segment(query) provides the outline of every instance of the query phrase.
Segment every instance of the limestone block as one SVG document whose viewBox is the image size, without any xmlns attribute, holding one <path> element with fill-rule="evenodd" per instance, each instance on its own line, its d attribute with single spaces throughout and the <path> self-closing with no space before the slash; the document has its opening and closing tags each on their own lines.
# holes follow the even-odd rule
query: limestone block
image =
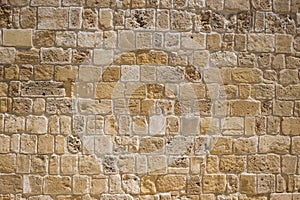
<svg viewBox="0 0 300 200">
<path fill-rule="evenodd" d="M 226 184 L 226 176 L 223 174 L 217 175 L 219 174 L 213 174 L 211 175 L 204 175 L 203 178 L 203 192 L 206 193 L 217 193 L 215 194 L 221 193 L 221 194 L 225 192 Z"/>
<path fill-rule="evenodd" d="M 51 176 L 47 176 L 46 178 L 45 176 L 43 190 L 45 194 L 70 194 L 71 192 L 71 178 L 69 177 Z"/>
<path fill-rule="evenodd" d="M 38 19 L 39 17 L 38 24 L 38 28 L 41 29 L 48 29 L 53 30 L 66 29 L 68 28 L 68 10 L 64 8 L 60 8 L 48 7 L 50 8 L 43 7 L 39 7 L 38 10 Z M 39 1 L 44 2 L 46 1 L 39 0 Z M 53 1 L 58 2 L 57 0 L 53 0 Z"/>
<path fill-rule="evenodd" d="M 184 188 L 186 184 L 186 177 L 183 175 L 166 175 L 164 176 L 159 176 L 156 181 L 156 185 L 157 191 L 162 192 L 168 192 L 174 190 L 179 190 Z"/>
</svg>

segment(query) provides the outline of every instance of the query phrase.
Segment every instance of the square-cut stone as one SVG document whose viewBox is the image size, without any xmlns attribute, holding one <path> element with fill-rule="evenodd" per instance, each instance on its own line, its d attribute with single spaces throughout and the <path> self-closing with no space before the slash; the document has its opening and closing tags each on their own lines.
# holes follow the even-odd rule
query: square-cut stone
<svg viewBox="0 0 300 200">
<path fill-rule="evenodd" d="M 108 65 L 112 64 L 113 60 L 113 50 L 105 50 L 101 49 L 98 49 L 94 50 L 94 64 L 99 65 Z"/>
</svg>

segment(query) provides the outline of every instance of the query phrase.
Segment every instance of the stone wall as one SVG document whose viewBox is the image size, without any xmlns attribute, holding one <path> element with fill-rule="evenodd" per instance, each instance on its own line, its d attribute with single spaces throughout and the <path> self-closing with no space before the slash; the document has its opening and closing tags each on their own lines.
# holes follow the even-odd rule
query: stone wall
<svg viewBox="0 0 300 200">
<path fill-rule="evenodd" d="M 0 199 L 28 200 L 62 200 L 66 199 L 87 200 L 99 199 L 104 200 L 169 200 L 173 199 L 212 200 L 300 200 L 300 69 L 300 38 L 298 34 L 300 29 L 300 0 L 0 0 Z"/>
</svg>

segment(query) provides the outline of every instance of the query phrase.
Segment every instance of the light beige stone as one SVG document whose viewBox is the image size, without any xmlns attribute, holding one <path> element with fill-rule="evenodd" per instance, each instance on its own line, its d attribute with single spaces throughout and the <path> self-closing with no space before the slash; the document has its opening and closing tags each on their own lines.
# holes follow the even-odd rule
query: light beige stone
<svg viewBox="0 0 300 200">
<path fill-rule="evenodd" d="M 248 35 L 248 50 L 252 52 L 272 52 L 274 51 L 275 43 L 275 36 L 270 34 L 264 34 L 260 33 L 254 34 L 254 33 Z"/>
<path fill-rule="evenodd" d="M 203 178 L 203 191 L 206 193 L 221 193 L 221 194 L 225 192 L 226 184 L 226 176 L 224 175 L 213 174 L 211 175 L 204 175 Z"/>
<path fill-rule="evenodd" d="M 184 188 L 186 184 L 186 177 L 182 175 L 166 175 L 164 176 L 160 176 L 156 181 L 156 185 L 157 191 L 162 192 L 168 192 L 172 190 L 179 190 Z"/>
<path fill-rule="evenodd" d="M 32 45 L 32 30 L 27 29 L 29 30 L 23 29 L 22 30 L 16 29 L 18 30 L 10 29 L 4 29 L 3 34 L 3 45 L 6 46 L 25 47 L 31 47 Z"/>
<path fill-rule="evenodd" d="M 44 194 L 70 194 L 71 192 L 71 178 L 69 177 L 51 176 L 48 176 L 44 178 L 45 183 L 44 181 L 43 191 L 46 193 Z"/>
</svg>

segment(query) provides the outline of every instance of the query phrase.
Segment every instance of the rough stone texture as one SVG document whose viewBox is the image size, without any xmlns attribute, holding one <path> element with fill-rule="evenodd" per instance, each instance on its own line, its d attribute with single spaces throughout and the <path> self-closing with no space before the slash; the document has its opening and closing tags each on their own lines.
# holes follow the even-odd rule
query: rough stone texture
<svg viewBox="0 0 300 200">
<path fill-rule="evenodd" d="M 0 0 L 0 199 L 59 200 L 71 199 L 82 200 L 169 200 L 173 199 L 210 200 L 299 200 L 300 106 L 300 85 L 299 60 L 300 42 L 299 32 L 300 16 L 300 0 Z"/>
</svg>

